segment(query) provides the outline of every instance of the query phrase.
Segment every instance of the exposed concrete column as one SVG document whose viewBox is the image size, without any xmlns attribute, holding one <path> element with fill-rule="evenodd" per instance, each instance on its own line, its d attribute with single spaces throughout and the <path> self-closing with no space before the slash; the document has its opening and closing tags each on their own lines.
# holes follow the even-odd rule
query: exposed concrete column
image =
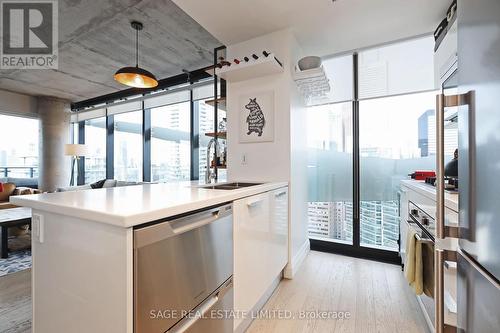
<svg viewBox="0 0 500 333">
<path fill-rule="evenodd" d="M 39 188 L 44 191 L 53 191 L 60 187 L 65 187 L 69 185 L 70 171 L 70 162 L 69 157 L 64 155 L 64 145 L 70 142 L 70 103 L 64 100 L 48 97 L 38 97 L 38 113 L 40 121 L 39 182 Z"/>
</svg>

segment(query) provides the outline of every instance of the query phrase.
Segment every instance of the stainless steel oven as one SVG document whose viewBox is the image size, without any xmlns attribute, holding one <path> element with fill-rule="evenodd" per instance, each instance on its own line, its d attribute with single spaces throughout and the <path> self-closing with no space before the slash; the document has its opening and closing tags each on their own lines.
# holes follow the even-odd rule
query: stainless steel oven
<svg viewBox="0 0 500 333">
<path fill-rule="evenodd" d="M 416 231 L 416 237 L 419 242 L 423 242 L 431 244 L 432 252 L 435 245 L 435 218 L 429 214 L 414 203 L 410 201 L 408 203 L 408 208 L 407 229 Z M 423 293 L 416 296 L 419 304 L 430 329 L 434 327 L 435 315 L 435 303 L 434 298 Z M 434 263 L 433 256 L 425 256 L 425 260 L 430 261 L 422 264 L 424 271 L 424 279 L 434 279 L 434 270 L 433 272 Z"/>
<path fill-rule="evenodd" d="M 232 286 L 233 262 L 233 233 L 232 204 L 227 204 L 184 216 L 134 229 L 134 333 L 180 333 L 215 332 L 219 333 L 232 332 L 233 322 L 230 316 L 226 316 L 233 308 L 233 290 Z"/>
</svg>

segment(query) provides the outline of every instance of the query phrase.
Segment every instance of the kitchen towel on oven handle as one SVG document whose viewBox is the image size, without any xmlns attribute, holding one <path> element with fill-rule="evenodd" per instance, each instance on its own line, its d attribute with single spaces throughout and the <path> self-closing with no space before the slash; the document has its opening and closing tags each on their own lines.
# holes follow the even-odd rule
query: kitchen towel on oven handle
<svg viewBox="0 0 500 333">
<path fill-rule="evenodd" d="M 423 282 L 423 275 L 422 252 L 422 242 L 417 240 L 417 233 L 411 226 L 408 231 L 407 237 L 406 248 L 406 261 L 404 267 L 404 273 L 407 280 L 409 284 L 414 290 L 417 295 L 421 295 L 424 289 Z"/>
</svg>

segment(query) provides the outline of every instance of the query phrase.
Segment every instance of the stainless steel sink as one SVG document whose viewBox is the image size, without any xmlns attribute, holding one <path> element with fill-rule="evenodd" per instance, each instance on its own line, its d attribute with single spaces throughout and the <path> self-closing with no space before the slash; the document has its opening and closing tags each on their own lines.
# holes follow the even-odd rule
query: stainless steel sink
<svg viewBox="0 0 500 333">
<path fill-rule="evenodd" d="M 235 182 L 231 183 L 227 183 L 211 185 L 201 186 L 201 188 L 209 189 L 222 190 L 233 190 L 248 187 L 259 185 L 263 184 L 261 183 L 254 183 L 238 182 Z"/>
</svg>

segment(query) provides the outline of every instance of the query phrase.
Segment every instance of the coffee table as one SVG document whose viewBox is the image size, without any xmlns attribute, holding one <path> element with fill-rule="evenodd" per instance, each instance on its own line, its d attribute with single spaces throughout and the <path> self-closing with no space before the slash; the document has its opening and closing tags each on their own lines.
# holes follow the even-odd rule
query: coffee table
<svg viewBox="0 0 500 333">
<path fill-rule="evenodd" d="M 1 238 L 0 242 L 1 252 L 1 258 L 8 258 L 8 228 L 27 224 L 31 225 L 31 208 L 25 207 L 19 207 L 17 208 L 13 208 L 0 210 L 0 216 Z"/>
</svg>

